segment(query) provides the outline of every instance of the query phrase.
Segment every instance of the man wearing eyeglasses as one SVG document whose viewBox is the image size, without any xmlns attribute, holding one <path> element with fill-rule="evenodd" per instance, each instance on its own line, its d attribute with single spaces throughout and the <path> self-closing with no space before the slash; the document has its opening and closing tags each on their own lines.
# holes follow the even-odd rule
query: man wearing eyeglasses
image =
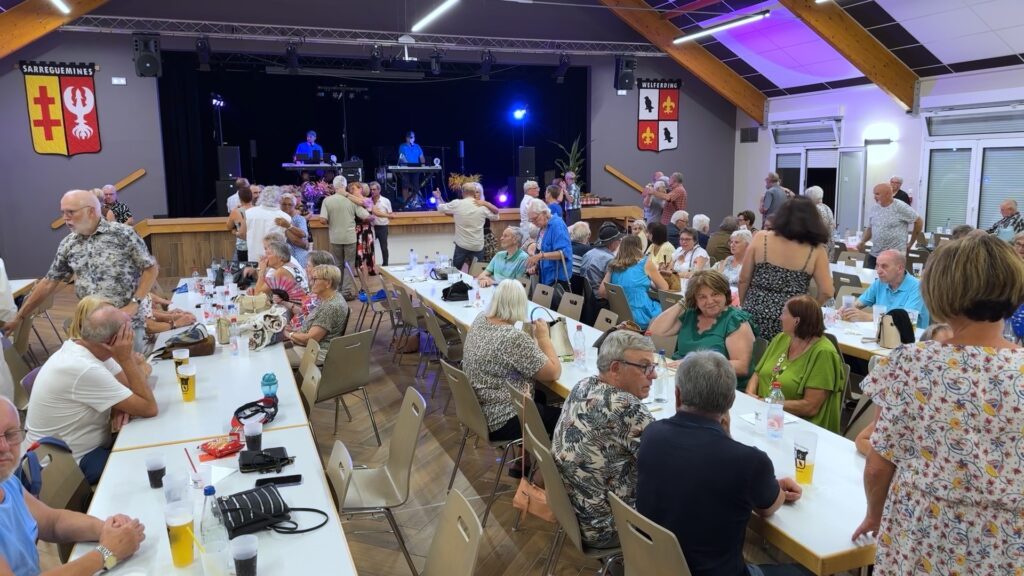
<svg viewBox="0 0 1024 576">
<path fill-rule="evenodd" d="M 145 538 L 145 527 L 136 519 L 118 514 L 103 520 L 74 511 L 53 509 L 29 494 L 14 473 L 20 465 L 21 445 L 26 433 L 21 427 L 18 413 L 14 405 L 6 398 L 0 398 L 0 535 L 0 576 L 31 574 L 50 574 L 89 575 L 112 568 L 136 552 Z M 40 573 L 37 539 L 48 542 L 61 543 L 98 541 L 99 545 L 89 552 L 55 570 Z"/>
<path fill-rule="evenodd" d="M 562 408 L 562 412 L 553 434 L 551 452 L 576 513 L 585 545 L 596 548 L 613 548 L 619 546 L 619 539 L 606 493 L 614 493 L 632 506 L 635 502 L 637 481 L 636 464 L 641 434 L 654 419 L 642 401 L 649 395 L 652 382 L 657 376 L 654 345 L 649 338 L 629 330 L 619 330 L 608 335 L 599 350 L 597 359 L 598 375 L 583 380 L 575 385 Z"/>
<path fill-rule="evenodd" d="M 101 296 L 132 317 L 132 326 L 135 332 L 134 348 L 141 352 L 145 333 L 144 318 L 138 306 L 150 291 L 157 277 L 158 266 L 141 237 L 129 226 L 105 220 L 102 215 L 100 202 L 94 194 L 85 190 L 70 190 L 61 198 L 60 207 L 66 225 L 72 232 L 59 243 L 56 255 L 45 277 L 38 282 L 12 321 L 3 326 L 3 333 L 9 334 L 47 298 L 58 290 L 62 283 L 68 283 L 74 278 L 76 296 L 81 299 L 88 295 Z"/>
</svg>

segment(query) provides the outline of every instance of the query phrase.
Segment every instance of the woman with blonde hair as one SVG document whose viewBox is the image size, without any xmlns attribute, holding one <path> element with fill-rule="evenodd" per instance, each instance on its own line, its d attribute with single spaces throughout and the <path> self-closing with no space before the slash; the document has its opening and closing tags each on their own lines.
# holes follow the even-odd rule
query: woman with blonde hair
<svg viewBox="0 0 1024 576">
<path fill-rule="evenodd" d="M 630 224 L 630 230 L 632 234 L 641 239 L 641 251 L 646 252 L 649 241 L 646 221 L 642 219 L 635 219 Z"/>
<path fill-rule="evenodd" d="M 601 298 L 607 298 L 606 284 L 610 283 L 621 286 L 635 321 L 642 329 L 646 329 L 650 323 L 661 311 L 660 304 L 648 296 L 648 290 L 652 285 L 661 291 L 668 288 L 667 282 L 661 275 L 652 258 L 643 254 L 640 238 L 634 235 L 627 235 L 621 240 L 617 253 L 609 263 L 607 272 L 597 292 Z"/>
<path fill-rule="evenodd" d="M 1021 496 L 1024 492 L 1024 403 L 1024 349 L 1004 338 L 1004 323 L 1024 300 L 1024 263 L 1008 243 L 993 236 L 969 237 L 944 243 L 930 256 L 921 281 L 921 293 L 932 317 L 953 327 L 953 337 L 945 342 L 923 342 L 894 349 L 887 362 L 864 380 L 862 387 L 880 409 L 863 474 L 868 507 L 863 522 L 852 534 L 853 540 L 873 532 L 877 540 L 875 564 L 878 574 L 920 574 L 923 567 L 933 574 L 1013 574 L 1021 572 Z"/>
</svg>

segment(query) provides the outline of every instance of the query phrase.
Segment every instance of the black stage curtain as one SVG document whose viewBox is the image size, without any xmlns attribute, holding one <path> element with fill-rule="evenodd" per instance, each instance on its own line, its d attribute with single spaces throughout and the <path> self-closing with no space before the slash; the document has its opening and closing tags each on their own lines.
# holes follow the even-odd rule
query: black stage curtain
<svg viewBox="0 0 1024 576">
<path fill-rule="evenodd" d="M 420 81 L 370 80 L 298 75 L 270 75 L 250 69 L 233 71 L 228 65 L 215 65 L 213 72 L 198 72 L 195 52 L 164 51 L 163 74 L 159 84 L 170 216 L 196 216 L 214 199 L 217 170 L 216 118 L 210 102 L 211 91 L 223 96 L 222 122 L 227 143 L 240 148 L 242 173 L 256 184 L 294 184 L 297 173 L 284 171 L 280 165 L 289 160 L 308 129 L 315 129 L 326 152 L 344 158 L 342 141 L 343 107 L 336 99 L 318 96 L 318 86 L 348 85 L 367 89 L 347 101 L 349 156 L 358 155 L 364 162 L 364 180 L 375 179 L 377 166 L 394 163 L 405 132 L 413 128 L 429 162 L 440 156 L 446 172 L 460 172 L 457 142 L 465 141 L 465 173 L 480 173 L 489 198 L 516 175 L 516 147 L 523 143 L 523 128 L 510 117 L 517 104 L 530 108 L 525 128 L 526 145 L 536 147 L 536 170 L 540 180 L 562 154 L 551 140 L 568 146 L 578 134 L 583 143 L 588 142 L 588 68 L 570 68 L 563 84 L 556 84 L 551 75 L 556 66 L 498 66 L 487 83 L 474 78 L 426 77 Z M 216 214 L 215 207 L 205 214 Z"/>
</svg>

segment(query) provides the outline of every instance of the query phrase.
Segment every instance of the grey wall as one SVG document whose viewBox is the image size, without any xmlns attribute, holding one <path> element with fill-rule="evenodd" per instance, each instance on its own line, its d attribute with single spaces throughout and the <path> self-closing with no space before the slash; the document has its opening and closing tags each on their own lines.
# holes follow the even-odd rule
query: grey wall
<svg viewBox="0 0 1024 576">
<path fill-rule="evenodd" d="M 153 214 L 166 212 L 165 182 L 156 79 L 135 77 L 128 36 L 105 36 L 77 33 L 55 33 L 42 38 L 24 49 L 0 61 L 0 125 L 4 128 L 0 144 L 0 252 L 10 278 L 41 276 L 48 268 L 58 243 L 67 233 L 66 228 L 51 230 L 48 224 L 59 215 L 59 197 L 69 189 L 98 187 L 118 180 L 139 168 L 145 168 L 146 175 L 123 191 L 122 200 L 130 206 L 137 221 Z M 23 76 L 17 66 L 19 59 L 68 62 L 93 62 L 101 66 L 95 77 L 96 94 L 102 149 L 99 154 L 84 154 L 71 157 L 35 154 L 32 147 Z M 112 86 L 111 76 L 126 77 L 127 86 Z"/>
<path fill-rule="evenodd" d="M 617 203 L 634 204 L 639 201 L 639 194 L 605 171 L 604 164 L 610 164 L 640 184 L 647 183 L 656 170 L 669 174 L 676 171 L 682 172 L 688 195 L 688 211 L 692 216 L 704 212 L 711 218 L 713 230 L 723 217 L 731 213 L 733 201 L 733 169 L 735 149 L 735 124 L 736 108 L 674 62 L 666 58 L 639 58 L 637 78 L 682 79 L 678 148 L 657 153 L 637 150 L 636 135 L 638 96 L 635 89 L 619 97 L 613 87 L 614 66 L 610 57 L 592 64 L 590 83 L 590 137 L 588 190 L 603 197 L 612 197 Z"/>
</svg>

